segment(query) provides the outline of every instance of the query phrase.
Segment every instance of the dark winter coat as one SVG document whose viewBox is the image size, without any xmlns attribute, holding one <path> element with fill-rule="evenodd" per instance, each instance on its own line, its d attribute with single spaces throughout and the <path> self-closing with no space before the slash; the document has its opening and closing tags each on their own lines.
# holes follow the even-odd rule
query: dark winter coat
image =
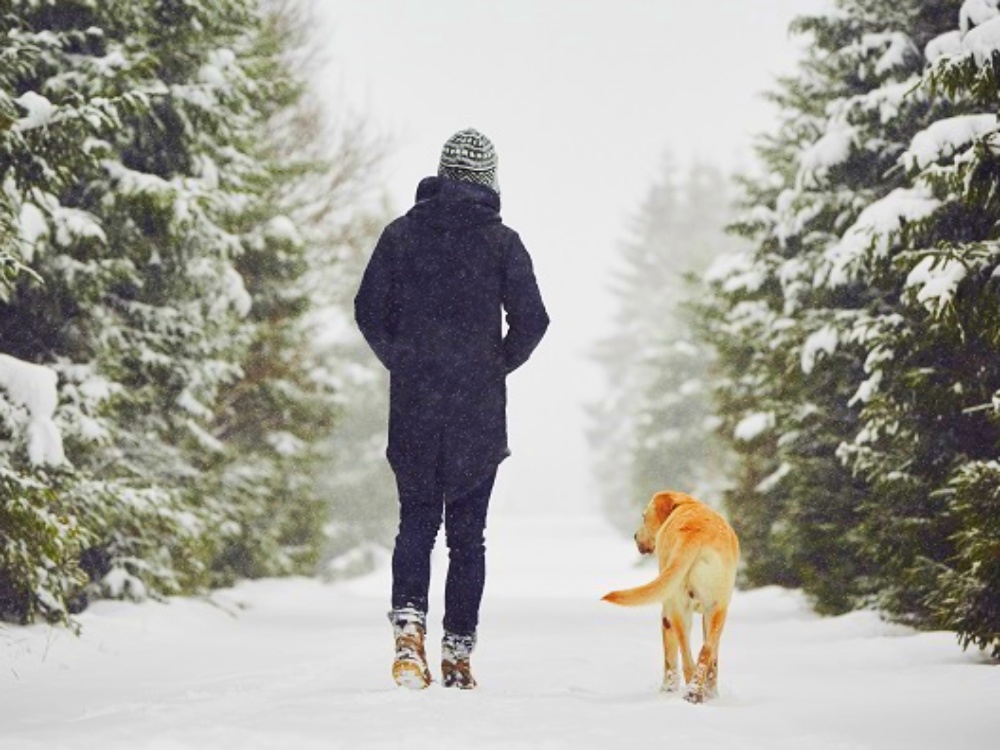
<svg viewBox="0 0 1000 750">
<path fill-rule="evenodd" d="M 420 183 L 412 210 L 386 227 L 369 262 L 354 303 L 357 325 L 391 377 L 388 458 L 402 490 L 414 492 L 429 491 L 439 480 L 449 501 L 472 489 L 509 454 L 506 424 L 506 375 L 526 361 L 543 336 L 549 321 L 534 275 L 531 260 L 517 233 L 501 223 L 499 194 L 483 185 L 429 176 Z M 502 310 L 506 312 L 507 334 L 502 333 Z"/>
</svg>

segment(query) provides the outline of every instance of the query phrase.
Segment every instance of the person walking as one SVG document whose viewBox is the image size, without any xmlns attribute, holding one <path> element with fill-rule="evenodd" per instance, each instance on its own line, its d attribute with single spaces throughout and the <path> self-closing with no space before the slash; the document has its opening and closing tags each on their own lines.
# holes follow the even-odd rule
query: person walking
<svg viewBox="0 0 1000 750">
<path fill-rule="evenodd" d="M 425 178 L 418 184 L 415 206 L 384 229 L 365 271 L 355 301 L 355 318 L 364 338 L 391 375 L 387 457 L 396 477 L 400 514 L 392 561 L 391 621 L 395 638 L 394 681 L 399 685 L 422 689 L 432 682 L 425 651 L 431 552 L 443 518 L 449 555 L 442 640 L 442 685 L 468 689 L 476 686 L 469 660 L 476 644 L 480 605 L 485 583 L 485 529 L 488 506 L 498 466 L 509 455 L 506 419 L 506 376 L 526 362 L 550 325 L 529 255 L 517 233 L 501 222 L 496 150 L 488 138 L 472 128 L 449 137 L 442 150 L 437 175 Z"/>
</svg>

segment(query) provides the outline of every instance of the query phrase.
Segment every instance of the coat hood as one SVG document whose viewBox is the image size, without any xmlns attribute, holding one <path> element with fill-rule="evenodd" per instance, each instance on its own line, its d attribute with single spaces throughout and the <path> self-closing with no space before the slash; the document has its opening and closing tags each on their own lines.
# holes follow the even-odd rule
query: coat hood
<svg viewBox="0 0 1000 750">
<path fill-rule="evenodd" d="M 423 179 L 418 185 L 415 204 L 407 215 L 417 221 L 442 231 L 459 230 L 501 222 L 499 194 L 488 187 L 469 182 L 433 176 Z"/>
</svg>

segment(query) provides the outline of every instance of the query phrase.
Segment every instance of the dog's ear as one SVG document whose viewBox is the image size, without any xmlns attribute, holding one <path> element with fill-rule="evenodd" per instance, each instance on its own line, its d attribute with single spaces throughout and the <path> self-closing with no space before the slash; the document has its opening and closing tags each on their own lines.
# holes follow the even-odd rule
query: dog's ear
<svg viewBox="0 0 1000 750">
<path fill-rule="evenodd" d="M 653 499 L 653 505 L 656 523 L 657 526 L 662 525 L 672 512 L 675 506 L 675 501 L 672 493 L 666 492 L 662 492 L 655 495 Z"/>
</svg>

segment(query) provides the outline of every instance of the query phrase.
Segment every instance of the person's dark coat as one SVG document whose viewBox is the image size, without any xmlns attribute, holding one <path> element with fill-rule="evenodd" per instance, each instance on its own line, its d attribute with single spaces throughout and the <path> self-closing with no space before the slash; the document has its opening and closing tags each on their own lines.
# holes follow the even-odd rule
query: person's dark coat
<svg viewBox="0 0 1000 750">
<path fill-rule="evenodd" d="M 543 336 L 549 321 L 534 275 L 531 260 L 517 233 L 501 223 L 499 195 L 487 186 L 430 176 L 419 183 L 414 208 L 386 227 L 369 262 L 355 300 L 357 325 L 378 358 L 391 374 L 388 457 L 402 491 L 420 492 L 440 486 L 449 501 L 475 487 L 509 454 L 506 423 L 506 376 L 526 361 Z M 502 333 L 502 310 L 506 312 L 507 334 Z"/>
</svg>

